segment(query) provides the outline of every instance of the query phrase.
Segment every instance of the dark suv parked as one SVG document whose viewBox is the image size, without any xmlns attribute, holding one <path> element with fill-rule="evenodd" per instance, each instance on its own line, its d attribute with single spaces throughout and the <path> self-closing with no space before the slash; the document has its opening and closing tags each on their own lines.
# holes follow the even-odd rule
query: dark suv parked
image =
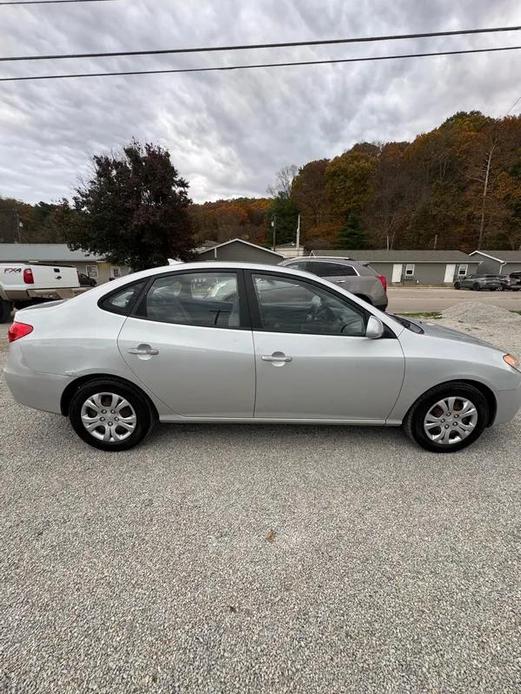
<svg viewBox="0 0 521 694">
<path fill-rule="evenodd" d="M 322 256 L 309 256 L 284 260 L 281 265 L 312 273 L 338 285 L 359 297 L 383 311 L 387 308 L 388 300 L 386 292 L 387 286 L 386 277 L 377 273 L 368 263 L 356 261 L 345 258 Z"/>
</svg>

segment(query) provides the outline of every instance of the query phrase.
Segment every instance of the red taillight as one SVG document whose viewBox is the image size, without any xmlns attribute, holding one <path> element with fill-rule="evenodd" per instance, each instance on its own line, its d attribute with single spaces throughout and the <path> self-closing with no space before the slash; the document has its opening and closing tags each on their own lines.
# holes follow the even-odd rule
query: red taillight
<svg viewBox="0 0 521 694">
<path fill-rule="evenodd" d="M 13 322 L 8 331 L 8 341 L 13 342 L 29 334 L 33 331 L 33 326 L 23 323 Z"/>
<path fill-rule="evenodd" d="M 378 275 L 378 278 L 380 281 L 385 292 L 387 289 L 387 282 L 386 277 L 382 275 Z"/>
<path fill-rule="evenodd" d="M 23 270 L 23 279 L 25 284 L 34 284 L 34 278 L 32 270 L 33 269 L 27 268 Z"/>
</svg>

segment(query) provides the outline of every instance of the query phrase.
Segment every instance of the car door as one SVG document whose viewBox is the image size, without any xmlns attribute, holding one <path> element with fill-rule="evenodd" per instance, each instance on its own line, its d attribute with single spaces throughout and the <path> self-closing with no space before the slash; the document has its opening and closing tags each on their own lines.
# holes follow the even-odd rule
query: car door
<svg viewBox="0 0 521 694">
<path fill-rule="evenodd" d="M 128 317 L 119 335 L 118 346 L 122 357 L 139 380 L 143 383 L 176 414 L 185 417 L 232 418 L 253 417 L 255 386 L 255 372 L 252 334 L 248 322 L 244 296 L 238 289 L 242 284 L 242 272 L 202 270 L 185 272 L 179 271 L 153 277 L 132 315 Z"/>
<path fill-rule="evenodd" d="M 347 298 L 310 280 L 267 272 L 247 272 L 247 282 L 252 316 L 257 380 L 255 414 L 257 418 L 273 418 L 383 423 L 393 408 L 401 389 L 404 376 L 404 356 L 399 342 L 389 329 L 384 338 L 373 340 L 365 337 L 365 327 L 369 315 L 367 311 Z"/>
</svg>

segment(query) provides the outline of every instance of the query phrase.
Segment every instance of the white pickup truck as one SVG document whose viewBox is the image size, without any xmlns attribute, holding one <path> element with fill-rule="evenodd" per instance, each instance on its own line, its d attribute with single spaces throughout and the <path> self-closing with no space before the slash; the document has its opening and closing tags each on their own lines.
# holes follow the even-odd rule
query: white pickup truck
<svg viewBox="0 0 521 694">
<path fill-rule="evenodd" d="M 0 263 L 0 323 L 9 321 L 13 308 L 21 308 L 30 304 L 45 301 L 70 298 L 77 294 L 87 290 L 87 287 L 81 287 L 76 267 L 38 264 L 18 263 Z"/>
</svg>

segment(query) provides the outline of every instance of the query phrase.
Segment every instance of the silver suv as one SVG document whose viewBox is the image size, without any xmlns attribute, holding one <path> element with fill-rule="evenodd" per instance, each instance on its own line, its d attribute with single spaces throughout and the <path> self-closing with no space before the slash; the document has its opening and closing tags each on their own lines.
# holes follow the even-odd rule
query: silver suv
<svg viewBox="0 0 521 694">
<path fill-rule="evenodd" d="M 354 294 L 382 311 L 386 310 L 388 303 L 386 291 L 387 283 L 386 277 L 377 273 L 368 263 L 343 258 L 324 256 L 308 256 L 284 260 L 281 265 L 309 272 L 336 284 Z"/>
</svg>

